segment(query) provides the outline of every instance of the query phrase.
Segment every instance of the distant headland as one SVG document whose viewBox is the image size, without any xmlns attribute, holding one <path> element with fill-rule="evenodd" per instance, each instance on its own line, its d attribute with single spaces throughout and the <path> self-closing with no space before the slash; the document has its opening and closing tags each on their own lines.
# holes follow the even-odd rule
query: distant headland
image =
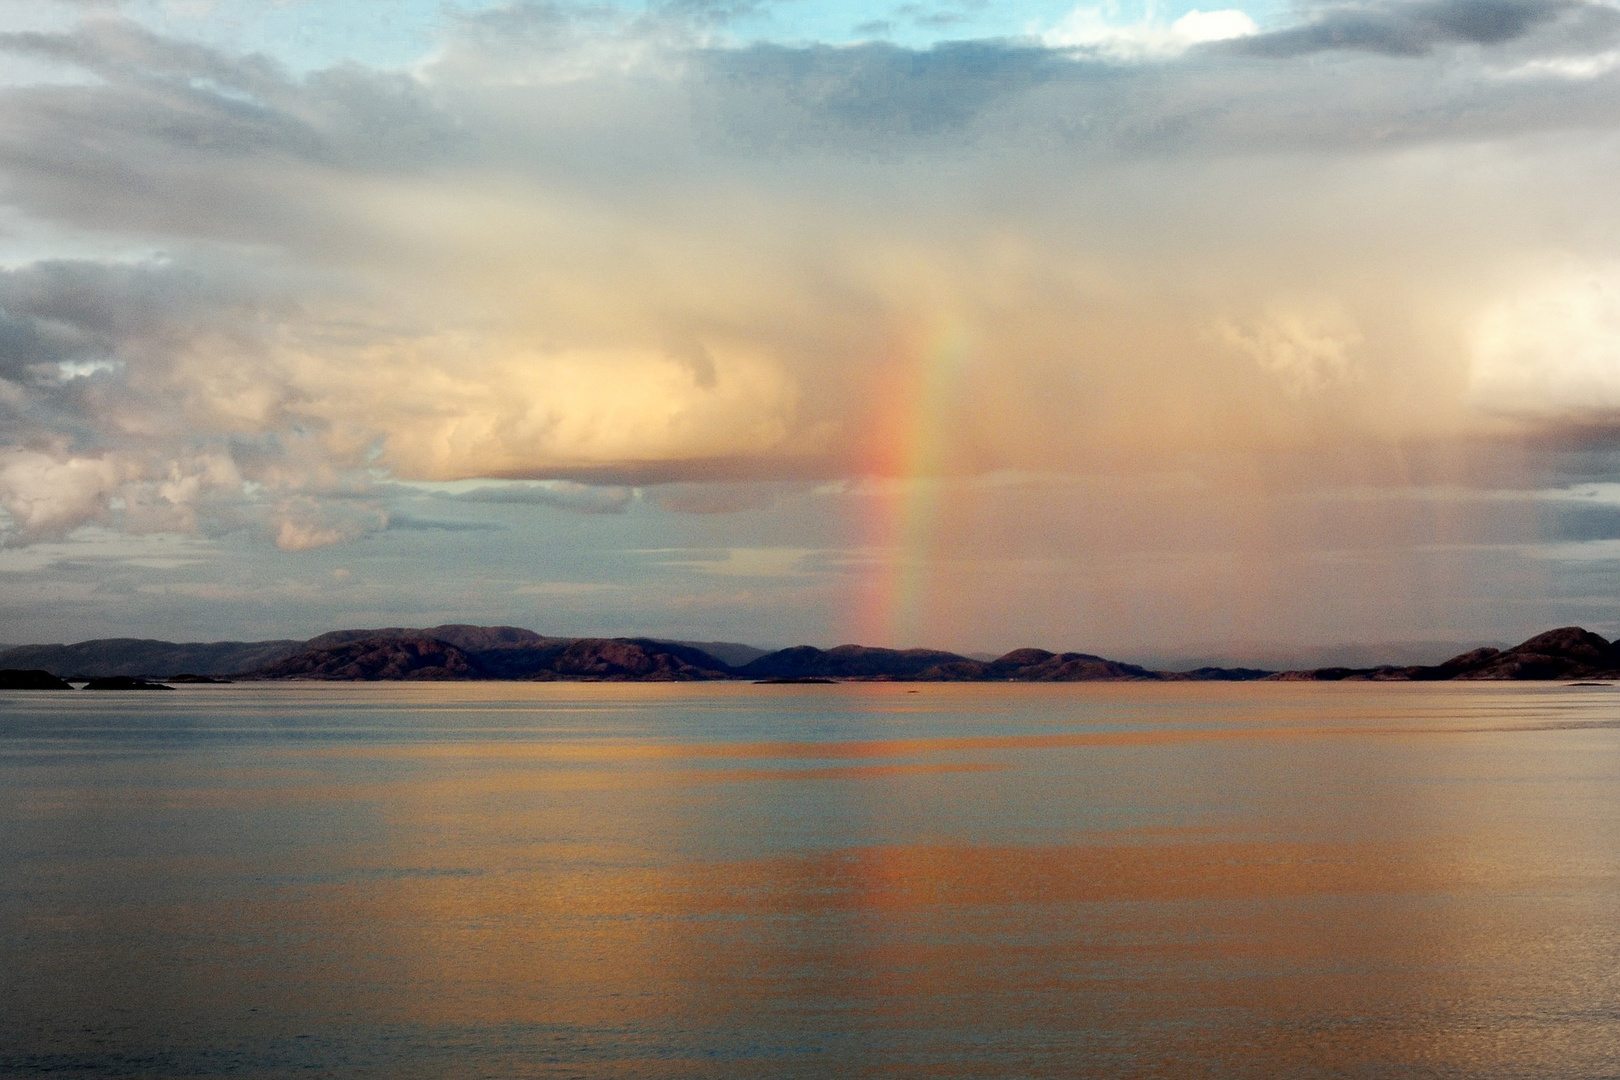
<svg viewBox="0 0 1620 1080">
<path fill-rule="evenodd" d="M 1023 648 L 989 661 L 943 651 L 842 645 L 831 649 L 797 646 L 769 652 L 737 643 L 672 641 L 649 638 L 553 638 L 519 627 L 455 624 L 432 627 L 339 630 L 304 641 L 184 643 L 124 638 L 100 639 L 65 645 L 29 645 L 0 650 L 0 689 L 64 688 L 83 681 L 93 689 L 154 689 L 159 682 L 205 683 L 230 680 L 411 681 L 492 680 L 545 681 L 680 681 L 747 680 L 770 683 L 809 683 L 836 681 L 1001 682 L 1592 680 L 1620 678 L 1620 645 L 1578 626 L 1546 631 L 1510 649 L 1480 648 L 1435 665 L 1334 668 L 1279 672 L 1250 668 L 1203 667 L 1190 671 L 1158 671 L 1090 654 Z"/>
</svg>

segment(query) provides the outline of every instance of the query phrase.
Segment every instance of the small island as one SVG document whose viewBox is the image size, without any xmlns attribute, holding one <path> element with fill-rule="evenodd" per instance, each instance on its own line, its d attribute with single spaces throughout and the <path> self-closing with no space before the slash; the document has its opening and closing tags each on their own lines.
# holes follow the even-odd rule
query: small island
<svg viewBox="0 0 1620 1080">
<path fill-rule="evenodd" d="M 73 688 L 70 683 L 42 669 L 0 669 L 0 690 L 68 690 Z"/>
<path fill-rule="evenodd" d="M 90 690 L 172 690 L 173 688 L 162 683 L 130 676 L 116 675 L 89 679 L 84 689 Z"/>
</svg>

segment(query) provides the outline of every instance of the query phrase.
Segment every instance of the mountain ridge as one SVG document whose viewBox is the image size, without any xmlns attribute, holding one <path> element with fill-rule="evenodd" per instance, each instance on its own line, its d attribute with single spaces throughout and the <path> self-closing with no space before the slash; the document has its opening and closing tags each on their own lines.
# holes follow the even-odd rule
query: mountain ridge
<svg viewBox="0 0 1620 1080">
<path fill-rule="evenodd" d="M 1161 671 L 1088 653 L 1020 648 L 989 661 L 934 649 L 893 649 L 847 644 L 828 649 L 802 645 L 767 652 L 737 643 L 676 641 L 643 637 L 605 638 L 552 637 L 519 627 L 444 624 L 426 628 L 393 627 L 329 631 L 304 641 L 177 643 L 135 638 L 94 639 L 69 645 L 27 645 L 0 651 L 0 670 L 37 670 L 61 678 L 124 677 L 152 679 L 223 676 L 251 680 L 383 681 L 506 680 L 533 681 L 574 680 L 599 681 L 833 680 L 1074 682 L 1079 681 L 1390 681 L 1620 679 L 1620 644 L 1580 627 L 1562 627 L 1540 633 L 1511 648 L 1479 647 L 1434 665 L 1323 668 L 1277 672 L 1253 668 L 1202 667 L 1191 671 Z M 738 664 L 700 647 L 724 647 Z"/>
</svg>

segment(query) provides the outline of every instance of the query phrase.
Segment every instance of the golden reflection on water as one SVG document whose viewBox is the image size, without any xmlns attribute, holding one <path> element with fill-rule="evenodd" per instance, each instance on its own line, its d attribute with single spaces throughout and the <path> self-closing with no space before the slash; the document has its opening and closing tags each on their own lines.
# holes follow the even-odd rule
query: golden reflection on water
<svg viewBox="0 0 1620 1080">
<path fill-rule="evenodd" d="M 1607 701 L 1480 691 L 1418 694 L 1217 689 L 1232 708 L 1196 715 L 1184 690 L 1109 690 L 1069 701 L 1143 706 L 1104 730 L 885 735 L 861 719 L 813 741 L 673 729 L 629 736 L 596 719 L 587 730 L 325 743 L 283 738 L 185 748 L 150 757 L 8 765 L 7 834 L 18 839 L 3 897 L 9 986 L 0 1002 L 0 1072 L 108 1075 L 627 1076 L 1589 1077 L 1620 1071 L 1620 739 Z M 665 699 L 637 690 L 566 693 L 606 712 L 703 701 L 684 689 Z M 936 688 L 905 716 L 958 706 L 981 728 L 997 698 Z M 1048 690 L 1019 722 L 1027 729 L 1075 719 Z M 867 699 L 894 721 L 895 690 L 875 687 Z"/>
</svg>

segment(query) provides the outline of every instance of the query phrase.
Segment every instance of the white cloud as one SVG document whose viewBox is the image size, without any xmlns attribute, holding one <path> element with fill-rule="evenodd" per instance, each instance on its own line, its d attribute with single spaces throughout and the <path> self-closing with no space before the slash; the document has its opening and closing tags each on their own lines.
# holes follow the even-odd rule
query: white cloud
<svg viewBox="0 0 1620 1080">
<path fill-rule="evenodd" d="M 113 496 L 132 475 L 132 465 L 112 454 L 98 457 L 59 456 L 23 449 L 0 451 L 0 506 L 10 515 L 15 529 L 24 539 L 59 539 L 75 528 L 104 515 Z"/>
<path fill-rule="evenodd" d="M 305 496 L 297 496 L 279 501 L 270 517 L 276 547 L 284 551 L 297 552 L 329 547 L 353 541 L 388 527 L 388 515 L 379 508 L 370 505 L 324 502 Z"/>
<path fill-rule="evenodd" d="M 1474 405 L 1489 412 L 1534 418 L 1555 415 L 1599 414 L 1620 409 L 1620 263 L 1562 267 L 1533 274 L 1525 285 L 1483 310 L 1474 329 L 1467 396 Z"/>
<path fill-rule="evenodd" d="M 1548 77 L 1572 80 L 1589 80 L 1602 76 L 1620 66 L 1620 50 L 1607 50 L 1596 54 L 1539 58 L 1526 62 L 1511 69 L 1506 73 L 1509 78 L 1544 78 Z"/>
<path fill-rule="evenodd" d="M 1255 35 L 1260 29 L 1251 17 L 1239 9 L 1225 9 L 1206 12 L 1195 9 L 1166 24 L 1151 11 L 1140 20 L 1122 24 L 1117 21 L 1117 4 L 1078 7 L 1043 36 L 1044 43 L 1053 48 L 1072 49 L 1118 60 L 1158 59 L 1178 56 L 1194 45 Z"/>
<path fill-rule="evenodd" d="M 1252 358 L 1264 370 L 1272 374 L 1289 394 L 1296 396 L 1314 395 L 1355 376 L 1354 352 L 1364 339 L 1352 320 L 1338 304 L 1328 301 L 1304 305 L 1274 306 L 1263 315 L 1247 323 L 1221 323 L 1217 332 L 1223 341 Z"/>
<path fill-rule="evenodd" d="M 61 538 L 91 522 L 112 523 L 131 533 L 195 532 L 202 505 L 214 496 L 240 497 L 244 483 L 235 462 L 225 453 L 196 453 L 168 461 L 130 452 L 110 452 L 94 456 L 13 448 L 0 451 L 0 507 L 10 519 L 9 543 L 28 543 Z"/>
</svg>

